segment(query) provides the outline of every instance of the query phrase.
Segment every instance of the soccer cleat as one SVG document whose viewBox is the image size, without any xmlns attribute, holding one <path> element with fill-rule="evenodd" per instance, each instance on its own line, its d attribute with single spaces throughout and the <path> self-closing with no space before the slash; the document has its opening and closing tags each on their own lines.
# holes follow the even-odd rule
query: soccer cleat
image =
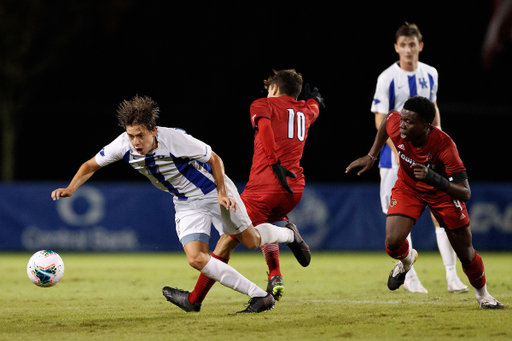
<svg viewBox="0 0 512 341">
<path fill-rule="evenodd" d="M 311 253 L 309 247 L 303 239 L 298 231 L 297 227 L 292 223 L 289 222 L 284 226 L 294 232 L 294 241 L 287 244 L 297 260 L 303 267 L 307 267 L 310 263 L 311 259 Z"/>
<path fill-rule="evenodd" d="M 477 301 L 482 309 L 504 309 L 504 305 L 498 301 L 493 297 L 489 294 L 488 293 L 479 299 L 477 297 Z"/>
<path fill-rule="evenodd" d="M 407 268 L 405 268 L 402 262 L 398 261 L 388 277 L 388 288 L 393 291 L 397 289 L 404 283 L 405 279 L 407 273 L 418 257 L 418 253 L 415 249 L 411 249 L 413 260 L 412 264 Z"/>
<path fill-rule="evenodd" d="M 190 292 L 183 290 L 175 288 L 171 288 L 166 286 L 162 290 L 163 295 L 165 296 L 167 300 L 180 308 L 186 312 L 199 312 L 201 308 L 201 304 L 195 303 L 197 304 L 191 304 L 188 299 Z"/>
<path fill-rule="evenodd" d="M 279 301 L 283 294 L 285 289 L 283 280 L 281 276 L 277 275 L 273 277 L 272 278 L 272 279 L 268 281 L 267 289 L 267 293 L 269 293 L 273 296 L 275 300 Z"/>
<path fill-rule="evenodd" d="M 274 308 L 275 302 L 274 297 L 270 294 L 265 295 L 267 296 L 261 297 L 254 297 L 249 300 L 247 308 L 245 310 L 237 312 L 238 313 L 259 313 L 265 311 L 270 310 Z"/>
<path fill-rule="evenodd" d="M 404 287 L 406 291 L 413 293 L 428 293 L 427 289 L 424 288 L 421 283 L 417 276 L 410 276 L 410 277 L 406 275 L 406 277 L 404 283 Z"/>
<path fill-rule="evenodd" d="M 447 280 L 448 284 L 448 291 L 451 293 L 465 293 L 469 290 L 467 285 L 463 284 L 459 278 L 457 277 L 455 277 Z"/>
</svg>

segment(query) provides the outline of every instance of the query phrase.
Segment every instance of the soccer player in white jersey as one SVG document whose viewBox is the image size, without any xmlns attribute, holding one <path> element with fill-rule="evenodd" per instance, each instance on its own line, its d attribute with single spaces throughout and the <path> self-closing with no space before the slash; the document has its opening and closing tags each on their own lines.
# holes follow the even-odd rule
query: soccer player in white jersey
<svg viewBox="0 0 512 341">
<path fill-rule="evenodd" d="M 159 107 L 151 98 L 135 96 L 131 101 L 123 101 L 119 107 L 117 116 L 119 123 L 126 131 L 105 147 L 94 157 L 82 164 L 67 188 L 60 188 L 53 191 L 51 195 L 54 200 L 70 196 L 99 169 L 118 160 L 123 160 L 148 178 L 154 186 L 173 195 L 176 214 L 176 231 L 191 266 L 207 276 L 232 289 L 250 296 L 249 305 L 241 313 L 255 313 L 272 309 L 275 302 L 273 296 L 247 279 L 229 265 L 210 256 L 208 245 L 212 223 L 220 234 L 233 234 L 244 245 L 251 250 L 270 243 L 287 243 L 290 247 L 302 250 L 308 254 L 302 255 L 310 258 L 309 249 L 297 231 L 289 228 L 283 228 L 267 223 L 254 227 L 241 200 L 235 185 L 225 174 L 222 160 L 207 144 L 187 134 L 183 130 L 156 126 L 156 120 L 159 116 Z M 163 287 L 163 295 L 170 301 L 179 289 Z M 188 311 L 200 311 L 200 305 L 188 307 Z M 138 214 L 149 214 L 146 212 L 134 212 Z M 183 305 L 191 304 L 187 301 Z"/>
<path fill-rule="evenodd" d="M 380 74 L 377 81 L 377 85 L 371 109 L 375 116 L 375 123 L 377 130 L 389 111 L 393 110 L 400 111 L 407 100 L 415 95 L 419 95 L 427 98 L 435 104 L 436 114 L 433 124 L 440 128 L 440 114 L 436 103 L 438 86 L 438 73 L 435 68 L 419 61 L 419 54 L 422 50 L 424 45 L 421 34 L 416 24 L 405 23 L 397 31 L 395 37 L 395 50 L 399 56 L 399 61 L 394 63 Z M 381 180 L 380 187 L 380 195 L 382 210 L 386 215 L 390 203 L 391 191 L 397 179 L 398 165 L 396 146 L 389 140 L 381 151 L 379 164 Z M 455 293 L 468 292 L 468 287 L 460 281 L 456 271 L 456 255 L 446 235 L 444 228 L 439 225 L 435 218 L 431 215 L 435 228 L 437 242 L 446 270 L 446 276 L 449 292 Z M 416 271 L 412 268 L 407 274 L 404 285 L 407 291 L 417 293 L 428 293 L 418 278 Z M 413 248 L 410 234 L 408 238 L 410 247 Z"/>
</svg>

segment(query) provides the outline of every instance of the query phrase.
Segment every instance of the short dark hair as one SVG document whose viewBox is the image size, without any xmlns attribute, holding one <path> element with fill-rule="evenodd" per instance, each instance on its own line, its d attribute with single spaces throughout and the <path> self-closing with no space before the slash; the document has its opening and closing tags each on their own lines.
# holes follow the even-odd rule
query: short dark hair
<svg viewBox="0 0 512 341">
<path fill-rule="evenodd" d="M 432 124 L 436 114 L 435 104 L 425 97 L 419 96 L 417 95 L 407 100 L 402 108 L 417 113 L 419 117 L 427 123 Z"/>
<path fill-rule="evenodd" d="M 269 89 L 271 85 L 275 84 L 279 87 L 281 94 L 293 97 L 297 99 L 302 89 L 303 79 L 301 74 L 296 72 L 294 69 L 289 69 L 287 70 L 283 70 L 277 71 L 273 70 L 275 74 L 264 81 L 265 89 Z"/>
<path fill-rule="evenodd" d="M 404 36 L 408 37 L 415 36 L 417 37 L 419 42 L 421 43 L 422 41 L 422 35 L 417 25 L 413 23 L 410 23 L 406 22 L 401 26 L 400 26 L 395 35 L 395 42 L 398 41 L 399 37 Z"/>
<path fill-rule="evenodd" d="M 145 96 L 143 98 L 137 95 L 130 101 L 125 100 L 120 104 L 117 113 L 118 122 L 120 126 L 126 129 L 126 126 L 137 125 L 142 125 L 151 131 L 156 127 L 156 120 L 159 116 L 160 110 L 157 103 L 150 98 Z"/>
</svg>

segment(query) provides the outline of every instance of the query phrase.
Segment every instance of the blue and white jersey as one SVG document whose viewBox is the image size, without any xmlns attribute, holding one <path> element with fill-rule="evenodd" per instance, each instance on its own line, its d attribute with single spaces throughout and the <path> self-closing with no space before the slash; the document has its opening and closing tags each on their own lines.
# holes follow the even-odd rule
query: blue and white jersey
<svg viewBox="0 0 512 341">
<path fill-rule="evenodd" d="M 405 102 L 410 98 L 416 95 L 420 95 L 429 99 L 433 102 L 437 101 L 438 79 L 438 73 L 435 68 L 418 61 L 418 67 L 412 72 L 406 71 L 400 68 L 397 61 L 379 75 L 376 90 L 371 108 L 371 112 L 386 114 L 391 110 L 401 111 Z M 379 167 L 384 168 L 391 168 L 392 163 L 391 158 L 393 157 L 391 150 L 387 144 L 381 149 Z"/>
<path fill-rule="evenodd" d="M 122 159 L 148 178 L 156 187 L 173 195 L 175 199 L 182 200 L 201 197 L 217 188 L 211 168 L 206 162 L 210 159 L 212 151 L 210 146 L 186 133 L 181 129 L 161 127 L 157 127 L 157 137 L 158 147 L 150 154 L 142 155 L 137 152 L 130 142 L 126 131 L 101 150 L 95 157 L 96 162 L 102 167 Z"/>
</svg>

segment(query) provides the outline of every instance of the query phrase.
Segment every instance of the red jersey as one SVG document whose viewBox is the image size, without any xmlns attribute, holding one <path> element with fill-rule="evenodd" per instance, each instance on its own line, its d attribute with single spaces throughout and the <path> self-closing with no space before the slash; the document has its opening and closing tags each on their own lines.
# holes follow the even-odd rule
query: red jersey
<svg viewBox="0 0 512 341">
<path fill-rule="evenodd" d="M 305 184 L 303 169 L 300 164 L 310 125 L 316 120 L 319 114 L 318 102 L 310 98 L 307 103 L 303 100 L 297 101 L 289 96 L 279 96 L 281 97 L 262 98 L 255 101 L 251 104 L 250 111 L 251 122 L 255 131 L 253 159 L 249 179 L 244 191 L 259 192 L 275 192 L 282 193 L 286 192 L 273 172 L 270 165 L 280 160 L 283 167 L 296 174 L 297 178 L 286 177 L 290 186 L 295 191 L 302 192 Z M 267 136 L 263 136 L 258 128 L 260 121 L 270 119 L 271 127 L 270 136 L 273 132 L 273 140 Z M 265 149 L 269 144 L 271 148 Z"/>
<path fill-rule="evenodd" d="M 465 170 L 463 163 L 459 156 L 457 148 L 452 139 L 445 133 L 432 125 L 426 145 L 418 149 L 413 146 L 411 142 L 403 140 L 400 136 L 400 112 L 393 112 L 388 115 L 386 129 L 398 152 L 400 159 L 400 165 L 398 173 L 398 179 L 404 182 L 407 186 L 420 192 L 428 192 L 437 191 L 439 190 L 423 182 L 416 179 L 411 165 L 414 163 L 420 163 L 433 170 L 440 175 L 446 178 Z"/>
</svg>

